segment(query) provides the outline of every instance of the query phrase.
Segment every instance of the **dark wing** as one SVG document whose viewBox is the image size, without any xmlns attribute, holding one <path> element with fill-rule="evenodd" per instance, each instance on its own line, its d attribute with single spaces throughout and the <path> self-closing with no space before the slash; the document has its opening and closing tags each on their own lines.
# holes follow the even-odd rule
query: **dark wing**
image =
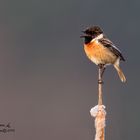
<svg viewBox="0 0 140 140">
<path fill-rule="evenodd" d="M 120 57 L 121 60 L 125 61 L 124 57 L 122 56 L 121 52 L 110 40 L 105 37 L 101 38 L 103 39 L 99 39 L 100 44 L 101 43 L 106 47 L 118 57 Z"/>
</svg>

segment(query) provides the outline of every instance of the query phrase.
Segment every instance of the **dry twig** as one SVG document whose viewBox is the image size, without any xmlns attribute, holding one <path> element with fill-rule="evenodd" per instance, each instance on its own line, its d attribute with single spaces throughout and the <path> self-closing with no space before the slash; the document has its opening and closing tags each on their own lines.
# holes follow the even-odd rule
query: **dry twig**
<svg viewBox="0 0 140 140">
<path fill-rule="evenodd" d="M 94 117 L 95 117 L 95 127 L 96 131 L 95 140 L 104 140 L 105 138 L 105 118 L 106 114 L 105 107 L 102 102 L 102 83 L 103 85 L 102 77 L 103 67 L 100 67 L 99 65 L 99 70 L 98 85 L 98 105 L 97 105 L 90 110 L 91 116 Z"/>
</svg>

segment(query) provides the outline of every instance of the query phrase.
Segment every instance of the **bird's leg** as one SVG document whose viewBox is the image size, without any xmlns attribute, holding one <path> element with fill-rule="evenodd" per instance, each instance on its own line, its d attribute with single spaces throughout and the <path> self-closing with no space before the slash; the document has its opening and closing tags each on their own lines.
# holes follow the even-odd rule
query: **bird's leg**
<svg viewBox="0 0 140 140">
<path fill-rule="evenodd" d="M 101 78 L 102 78 L 106 68 L 103 66 L 101 73 Z"/>
<path fill-rule="evenodd" d="M 102 78 L 105 70 L 104 64 L 100 64 L 98 65 L 99 67 L 99 77 L 98 82 L 99 84 L 103 84 Z"/>
</svg>

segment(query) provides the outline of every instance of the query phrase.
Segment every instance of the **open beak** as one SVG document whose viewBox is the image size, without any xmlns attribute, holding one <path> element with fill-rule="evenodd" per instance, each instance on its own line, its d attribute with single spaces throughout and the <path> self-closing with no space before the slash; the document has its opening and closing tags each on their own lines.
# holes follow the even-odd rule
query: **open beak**
<svg viewBox="0 0 140 140">
<path fill-rule="evenodd" d="M 85 38 L 87 36 L 85 35 L 81 35 L 80 38 Z M 85 34 L 85 31 L 83 30 L 84 31 L 80 31 Z"/>
<path fill-rule="evenodd" d="M 85 35 L 81 35 L 80 38 L 85 38 L 87 36 Z"/>
<path fill-rule="evenodd" d="M 84 33 L 84 35 L 81 35 L 80 38 L 91 37 L 91 35 L 86 34 L 86 31 L 84 30 L 80 32 Z"/>
</svg>

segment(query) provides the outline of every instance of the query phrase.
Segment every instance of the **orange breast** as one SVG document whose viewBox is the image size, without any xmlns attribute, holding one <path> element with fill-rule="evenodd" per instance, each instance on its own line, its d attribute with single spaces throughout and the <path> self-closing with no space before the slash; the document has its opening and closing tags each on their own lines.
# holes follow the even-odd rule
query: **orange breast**
<svg viewBox="0 0 140 140">
<path fill-rule="evenodd" d="M 84 45 L 84 49 L 86 54 L 89 59 L 97 65 L 100 64 L 112 64 L 116 61 L 117 57 L 107 48 L 105 47 L 101 44 L 96 41 L 89 43 Z"/>
</svg>

